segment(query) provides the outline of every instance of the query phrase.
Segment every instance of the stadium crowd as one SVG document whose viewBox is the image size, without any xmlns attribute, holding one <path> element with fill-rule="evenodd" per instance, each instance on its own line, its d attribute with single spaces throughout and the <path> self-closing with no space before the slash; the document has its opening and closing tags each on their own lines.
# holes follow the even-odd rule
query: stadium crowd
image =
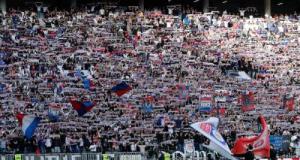
<svg viewBox="0 0 300 160">
<path fill-rule="evenodd" d="M 38 149 L 40 153 L 63 152 L 74 152 L 139 151 L 152 156 L 163 150 L 167 151 L 184 150 L 184 143 L 192 139 L 196 150 L 201 150 L 207 140 L 189 127 L 190 123 L 201 121 L 211 116 L 218 116 L 222 120 L 219 129 L 231 148 L 236 138 L 242 135 L 253 135 L 257 133 L 256 118 L 260 115 L 264 115 L 268 122 L 271 134 L 288 137 L 278 155 L 299 154 L 300 142 L 297 137 L 300 132 L 300 121 L 298 103 L 299 99 L 300 43 L 300 18 L 295 15 L 258 18 L 224 14 L 203 14 L 195 12 L 180 16 L 155 11 L 135 12 L 100 10 L 91 9 L 76 11 L 46 11 L 41 19 L 35 12 L 12 10 L 0 16 L 0 75 L 0 103 L 0 153 L 34 153 Z M 25 139 L 16 118 L 17 113 L 31 114 L 43 118 L 32 139 Z M 80 100 L 90 100 L 96 104 L 94 108 L 83 116 L 79 116 L 70 103 L 70 98 Z M 252 91 L 255 96 L 255 110 L 242 112 L 239 98 L 242 93 Z M 111 88 L 124 80 L 133 90 L 120 97 L 112 92 Z M 211 111 L 201 111 L 202 97 L 211 97 Z M 54 122 L 48 118 L 51 108 L 56 108 L 58 119 Z M 286 109 L 283 97 L 293 97 L 294 103 L 290 108 Z M 89 86 L 85 83 L 88 78 Z M 240 73 L 246 73 L 243 77 Z"/>
</svg>

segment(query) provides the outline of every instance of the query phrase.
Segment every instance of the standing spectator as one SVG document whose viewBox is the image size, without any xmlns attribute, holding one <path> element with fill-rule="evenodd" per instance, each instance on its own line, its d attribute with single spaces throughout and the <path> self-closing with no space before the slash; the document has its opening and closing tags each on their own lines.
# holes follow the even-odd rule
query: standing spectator
<svg viewBox="0 0 300 160">
<path fill-rule="evenodd" d="M 46 143 L 44 138 L 42 137 L 41 136 L 38 140 L 38 147 L 40 151 L 40 153 L 45 154 L 46 152 L 46 147 L 45 143 Z"/>
<path fill-rule="evenodd" d="M 45 145 L 46 147 L 46 151 L 47 153 L 51 153 L 52 147 L 52 140 L 49 135 L 46 139 Z"/>
<path fill-rule="evenodd" d="M 0 153 L 5 153 L 6 152 L 7 144 L 6 136 L 4 133 L 0 138 Z"/>
<path fill-rule="evenodd" d="M 252 145 L 249 145 L 247 149 L 247 151 L 244 156 L 245 158 L 245 160 L 254 160 L 255 159 L 254 155 L 252 151 L 253 149 Z"/>
<path fill-rule="evenodd" d="M 277 158 L 277 151 L 275 150 L 273 145 L 271 145 L 270 152 L 270 160 L 276 160 Z"/>
<path fill-rule="evenodd" d="M 73 139 L 71 139 L 69 134 L 67 134 L 65 138 L 65 143 L 66 151 L 67 153 L 71 153 L 72 151 L 71 144 L 71 140 Z"/>
<path fill-rule="evenodd" d="M 90 152 L 97 152 L 97 145 L 94 143 L 92 143 L 89 148 Z"/>
</svg>

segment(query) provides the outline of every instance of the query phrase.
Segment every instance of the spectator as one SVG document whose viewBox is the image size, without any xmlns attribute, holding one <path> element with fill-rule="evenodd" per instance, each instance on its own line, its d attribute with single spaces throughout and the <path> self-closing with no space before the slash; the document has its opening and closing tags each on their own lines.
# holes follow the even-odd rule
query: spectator
<svg viewBox="0 0 300 160">
<path fill-rule="evenodd" d="M 270 152 L 270 160 L 276 160 L 277 158 L 277 153 L 273 146 L 274 145 L 271 145 Z"/>
<path fill-rule="evenodd" d="M 245 160 L 254 160 L 255 159 L 254 155 L 252 151 L 253 149 L 252 145 L 249 145 L 247 149 L 247 152 L 245 154 Z"/>
</svg>

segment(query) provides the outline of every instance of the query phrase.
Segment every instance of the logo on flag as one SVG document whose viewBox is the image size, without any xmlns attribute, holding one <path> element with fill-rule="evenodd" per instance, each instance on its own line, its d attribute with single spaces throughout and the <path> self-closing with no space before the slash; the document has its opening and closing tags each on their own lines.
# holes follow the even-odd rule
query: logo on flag
<svg viewBox="0 0 300 160">
<path fill-rule="evenodd" d="M 212 129 L 211 125 L 207 123 L 201 123 L 200 126 L 201 129 L 205 132 L 209 134 L 211 133 Z"/>
</svg>

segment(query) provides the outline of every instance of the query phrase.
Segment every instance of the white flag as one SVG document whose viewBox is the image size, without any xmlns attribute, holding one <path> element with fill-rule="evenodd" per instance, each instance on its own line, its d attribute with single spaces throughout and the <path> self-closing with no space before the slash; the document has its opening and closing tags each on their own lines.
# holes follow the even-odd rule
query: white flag
<svg viewBox="0 0 300 160">
<path fill-rule="evenodd" d="M 200 122 L 194 123 L 190 126 L 199 132 L 203 135 L 210 140 L 210 144 L 207 146 L 206 147 L 214 151 L 227 158 L 231 160 L 236 160 L 236 158 L 232 156 L 232 154 L 227 144 L 217 129 L 218 127 L 219 119 L 215 117 L 212 117 L 207 120 L 203 122 Z"/>
</svg>

